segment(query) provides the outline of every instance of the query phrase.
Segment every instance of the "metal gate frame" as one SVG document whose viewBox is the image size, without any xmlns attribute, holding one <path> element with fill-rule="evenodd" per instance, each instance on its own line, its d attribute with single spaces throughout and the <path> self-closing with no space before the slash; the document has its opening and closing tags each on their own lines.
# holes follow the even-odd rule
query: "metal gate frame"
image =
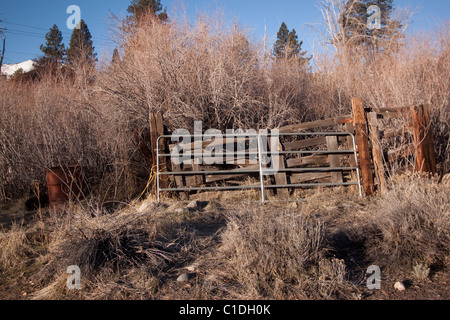
<svg viewBox="0 0 450 320">
<path fill-rule="evenodd" d="M 157 164 L 157 199 L 160 203 L 160 193 L 168 191 L 207 191 L 261 189 L 261 202 L 266 202 L 265 191 L 267 189 L 309 187 L 319 186 L 328 187 L 357 185 L 359 189 L 359 194 L 362 198 L 362 189 L 356 145 L 355 135 L 349 132 L 305 132 L 301 133 L 261 133 L 253 134 L 249 133 L 241 134 L 220 134 L 225 138 L 244 138 L 257 137 L 257 152 L 235 152 L 233 156 L 240 155 L 257 155 L 259 170 L 236 169 L 230 170 L 170 172 L 166 171 L 160 172 L 160 157 L 170 158 L 173 154 L 168 154 L 160 153 L 159 146 L 160 139 L 172 138 L 172 135 L 165 135 L 158 137 L 157 142 L 156 154 Z M 262 137 L 301 136 L 307 136 L 309 135 L 332 136 L 351 136 L 354 148 L 353 150 L 322 150 L 300 151 L 278 151 L 275 153 L 262 150 Z M 356 167 L 325 167 L 303 168 L 290 168 L 278 169 L 277 171 L 265 169 L 261 160 L 263 155 L 272 155 L 276 156 L 290 154 L 353 154 L 355 159 Z M 186 176 L 191 175 L 214 175 L 259 173 L 260 181 L 260 185 L 248 185 L 217 187 L 194 187 L 172 188 L 160 188 L 160 178 L 163 174 L 164 176 L 176 175 Z M 312 171 L 321 171 L 325 172 L 340 171 L 342 170 L 356 171 L 357 182 L 319 183 L 306 183 L 279 185 L 278 184 L 264 185 L 264 177 L 270 175 L 277 173 L 290 173 Z M 212 137 L 217 136 L 213 134 L 207 135 L 175 135 L 181 138 L 189 137 L 192 138 L 199 138 Z M 189 157 L 202 157 L 204 154 L 188 153 Z M 227 156 L 227 153 L 215 153 L 215 156 Z"/>
</svg>

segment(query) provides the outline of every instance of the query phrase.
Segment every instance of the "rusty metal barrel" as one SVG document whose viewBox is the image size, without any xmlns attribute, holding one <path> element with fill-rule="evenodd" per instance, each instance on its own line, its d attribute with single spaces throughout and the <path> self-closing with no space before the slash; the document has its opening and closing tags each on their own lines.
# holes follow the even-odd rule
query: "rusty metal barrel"
<svg viewBox="0 0 450 320">
<path fill-rule="evenodd" d="M 48 169 L 46 174 L 50 209 L 62 208 L 66 203 L 77 199 L 81 200 L 83 194 L 82 189 L 82 179 L 81 168 L 78 164 L 73 166 L 61 167 L 56 167 Z"/>
</svg>

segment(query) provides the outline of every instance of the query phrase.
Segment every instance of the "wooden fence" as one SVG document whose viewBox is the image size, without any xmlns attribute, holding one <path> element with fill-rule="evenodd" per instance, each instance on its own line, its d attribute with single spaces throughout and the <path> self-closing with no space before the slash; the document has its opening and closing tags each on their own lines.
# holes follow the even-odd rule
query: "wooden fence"
<svg viewBox="0 0 450 320">
<path fill-rule="evenodd" d="M 381 192 L 387 189 L 386 179 L 389 174 L 393 174 L 403 171 L 414 171 L 433 174 L 437 173 L 432 130 L 430 122 L 430 112 L 428 106 L 417 106 L 393 108 L 364 109 L 361 99 L 353 99 L 353 112 L 355 121 L 359 124 L 355 126 L 358 144 L 360 165 L 363 184 L 367 195 L 373 195 L 376 184 Z"/>
<path fill-rule="evenodd" d="M 269 195 L 284 197 L 301 185 L 312 187 L 316 185 L 332 186 L 337 185 L 352 185 L 361 183 L 366 195 L 373 195 L 376 189 L 383 191 L 386 187 L 386 176 L 394 169 L 405 168 L 409 170 L 413 161 L 416 171 L 436 173 L 432 134 L 429 122 L 429 109 L 425 106 L 392 109 L 382 108 L 372 110 L 364 108 L 362 99 L 352 99 L 353 114 L 317 121 L 286 126 L 278 129 L 279 135 L 268 137 L 266 147 L 270 156 L 270 149 L 277 148 L 272 160 L 278 162 L 280 170 L 275 175 L 266 176 L 263 183 Z M 247 184 L 253 177 L 254 185 L 250 184 L 250 188 L 258 188 L 259 164 L 252 161 L 257 151 L 251 137 L 235 137 L 231 142 L 242 154 L 236 153 L 222 164 L 207 165 L 203 162 L 196 162 L 194 155 L 191 160 L 176 164 L 168 157 L 175 148 L 180 148 L 179 144 L 171 143 L 167 137 L 171 134 L 164 129 L 162 113 L 150 115 L 151 146 L 159 151 L 152 150 L 152 159 L 154 164 L 158 163 L 159 188 L 166 191 L 172 189 L 184 192 L 205 189 L 213 189 L 219 185 L 231 187 Z M 224 151 L 231 140 L 216 142 L 211 139 L 201 139 L 203 141 L 182 146 L 184 151 L 188 150 L 193 155 L 199 151 L 203 154 L 213 148 L 215 153 Z M 318 131 L 327 133 L 318 135 Z M 170 174 L 177 171 L 182 174 Z"/>
</svg>

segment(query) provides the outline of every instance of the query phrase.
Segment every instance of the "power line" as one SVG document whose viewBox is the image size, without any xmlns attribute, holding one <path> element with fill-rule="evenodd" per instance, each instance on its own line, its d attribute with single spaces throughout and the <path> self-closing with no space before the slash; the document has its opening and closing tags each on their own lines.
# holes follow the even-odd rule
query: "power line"
<svg viewBox="0 0 450 320">
<path fill-rule="evenodd" d="M 6 52 L 9 53 L 23 55 L 33 55 L 37 56 L 41 54 L 28 52 L 13 51 L 9 50 Z"/>
<path fill-rule="evenodd" d="M 28 25 L 15 23 L 3 21 L 3 23 L 22 27 L 27 28 L 35 29 L 36 30 L 46 31 L 46 33 L 50 30 L 48 29 L 42 28 Z M 104 38 L 102 37 L 92 36 L 92 39 L 96 41 L 104 41 L 114 43 L 114 41 L 110 39 Z M 18 30 L 14 30 L 16 32 L 28 33 L 33 35 L 37 35 L 45 37 L 45 34 L 28 31 Z M 67 37 L 71 37 L 71 33 L 61 31 L 62 35 Z M 12 30 L 13 29 L 6 29 L 8 30 Z"/>
<path fill-rule="evenodd" d="M 42 38 L 42 35 L 41 35 L 25 32 L 13 30 L 9 30 L 9 29 L 5 31 L 5 34 L 19 35 L 24 36 L 39 38 Z"/>
<path fill-rule="evenodd" d="M 47 29 L 36 27 L 20 24 L 9 22 L 4 22 L 2 23 L 9 24 L 17 26 L 20 26 L 28 28 L 31 28 L 39 30 L 47 31 Z"/>
</svg>

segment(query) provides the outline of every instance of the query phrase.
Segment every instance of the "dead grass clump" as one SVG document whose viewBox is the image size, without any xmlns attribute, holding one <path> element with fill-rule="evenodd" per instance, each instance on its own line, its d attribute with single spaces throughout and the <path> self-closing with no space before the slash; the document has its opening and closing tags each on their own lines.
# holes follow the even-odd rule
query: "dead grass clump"
<svg viewBox="0 0 450 320">
<path fill-rule="evenodd" d="M 450 211 L 449 188 L 432 179 L 412 175 L 403 177 L 392 184 L 392 188 L 380 199 L 372 213 L 371 221 L 376 231 L 376 237 L 367 240 L 367 253 L 374 263 L 380 266 L 385 266 L 403 268 L 411 268 L 419 263 L 438 268 L 448 267 L 448 256 L 450 252 Z"/>
<path fill-rule="evenodd" d="M 325 235 L 325 227 L 320 219 L 313 219 L 306 214 L 284 210 L 276 210 L 258 207 L 259 208 L 248 208 L 229 214 L 228 219 L 228 225 L 222 236 L 223 245 L 222 250 L 236 279 L 242 286 L 242 296 L 253 299 L 330 298 L 337 295 L 344 287 L 346 270 L 343 261 L 335 259 L 329 261 L 326 257 L 327 253 Z"/>
<path fill-rule="evenodd" d="M 31 251 L 26 235 L 25 229 L 21 226 L 15 223 L 14 222 L 9 230 L 1 230 L 0 235 L 0 271 L 5 271 L 9 269 L 18 268 L 23 264 L 27 256 Z"/>
<path fill-rule="evenodd" d="M 75 265 L 80 267 L 83 281 L 87 285 L 85 294 L 100 294 L 101 290 L 97 292 L 98 287 L 103 288 L 103 284 L 98 282 L 99 276 L 107 272 L 110 279 L 120 277 L 123 273 L 135 268 L 139 269 L 145 267 L 150 277 L 157 274 L 171 262 L 172 256 L 160 239 L 164 236 L 164 220 L 150 222 L 150 217 L 134 212 L 118 212 L 112 215 L 106 215 L 94 210 L 85 212 L 81 209 L 73 208 L 64 217 L 58 216 L 53 217 L 54 221 L 54 230 L 50 236 L 48 251 L 46 256 L 42 258 L 44 267 L 35 275 L 36 281 L 40 281 L 42 286 L 46 287 L 45 296 L 53 296 L 57 287 L 58 278 L 67 278 L 68 276 L 65 272 L 68 266 Z"/>
</svg>

